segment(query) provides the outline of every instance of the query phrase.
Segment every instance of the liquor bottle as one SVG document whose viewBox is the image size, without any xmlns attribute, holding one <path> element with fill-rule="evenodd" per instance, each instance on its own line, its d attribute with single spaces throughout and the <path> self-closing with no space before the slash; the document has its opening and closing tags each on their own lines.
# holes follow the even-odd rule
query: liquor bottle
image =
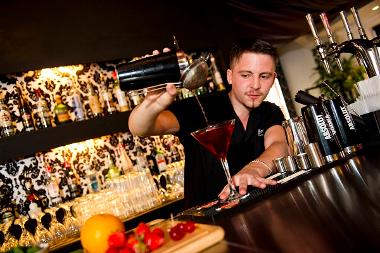
<svg viewBox="0 0 380 253">
<path fill-rule="evenodd" d="M 130 100 L 131 98 L 132 103 L 132 107 L 136 107 L 138 105 L 143 101 L 143 97 L 139 92 L 135 91 L 129 91 L 128 93 Z"/>
<path fill-rule="evenodd" d="M 99 100 L 99 98 L 92 85 L 93 84 L 88 83 L 89 97 L 89 103 L 90 107 L 93 117 L 103 116 L 103 110 Z"/>
<path fill-rule="evenodd" d="M 35 92 L 38 99 L 37 103 L 37 107 L 34 113 L 34 117 L 36 125 L 38 129 L 51 127 L 52 125 L 52 118 L 50 110 L 48 104 L 44 98 L 42 97 L 42 93 L 40 89 L 35 90 Z"/>
<path fill-rule="evenodd" d="M 32 111 L 30 107 L 26 101 L 24 101 L 24 97 L 23 96 L 22 91 L 19 87 L 15 87 L 17 95 L 18 93 L 19 101 L 19 106 L 18 106 L 23 125 L 23 130 L 21 130 L 27 132 L 34 131 L 35 129 L 34 122 L 32 116 Z"/>
<path fill-rule="evenodd" d="M 10 203 L 6 205 L 1 209 L 0 224 L 2 223 L 4 224 L 12 222 L 15 220 L 15 216 L 12 203 Z"/>
<path fill-rule="evenodd" d="M 120 87 L 119 83 L 117 79 L 114 79 L 114 93 L 116 97 L 119 107 L 119 111 L 122 112 L 129 111 L 130 109 L 130 107 L 126 95 L 125 97 L 125 92 L 120 89 Z"/>
<path fill-rule="evenodd" d="M 136 157 L 137 167 L 139 171 L 142 171 L 149 167 L 147 158 L 143 152 L 141 147 L 139 145 L 137 148 L 137 153 Z"/>
<path fill-rule="evenodd" d="M 216 64 L 214 56 L 211 54 L 210 60 L 211 64 L 211 68 L 213 76 L 214 85 L 216 85 L 217 91 L 221 91 L 225 90 L 225 86 L 224 85 L 223 80 L 219 71 Z"/>
<path fill-rule="evenodd" d="M 73 108 L 75 117 L 75 121 L 79 121 L 86 120 L 87 117 L 83 106 L 81 94 L 79 88 L 78 88 L 76 80 L 73 81 L 74 85 L 74 90 L 72 98 L 73 100 Z"/>
<path fill-rule="evenodd" d="M 67 105 L 62 102 L 62 98 L 60 95 L 56 95 L 55 98 L 55 108 L 54 106 L 55 121 L 56 125 L 72 122 L 71 121 L 69 113 L 69 109 Z"/>
<path fill-rule="evenodd" d="M 48 163 L 46 166 L 47 178 L 47 182 L 46 186 L 51 202 L 52 206 L 55 206 L 63 202 L 62 201 L 62 200 L 60 192 L 59 184 L 57 181 L 56 177 L 55 177 L 51 174 L 52 170 L 52 168 Z"/>
<path fill-rule="evenodd" d="M 156 147 L 155 154 L 155 158 L 157 165 L 158 169 L 160 173 L 166 171 L 167 165 L 166 160 L 164 154 L 161 149 L 157 148 Z"/>
<path fill-rule="evenodd" d="M 86 173 L 87 181 L 89 190 L 91 193 L 95 192 L 99 192 L 100 188 L 100 185 L 96 171 L 91 170 L 91 167 L 88 165 L 87 164 Z"/>
<path fill-rule="evenodd" d="M 4 137 L 11 136 L 15 134 L 16 133 L 16 129 L 12 121 L 12 117 L 9 111 L 7 106 L 4 101 L 2 95 L 0 98 L 0 118 L 1 136 Z"/>
<path fill-rule="evenodd" d="M 109 91 L 108 86 L 107 84 L 103 83 L 101 85 L 101 97 L 103 101 L 104 107 L 104 112 L 107 114 L 112 114 L 116 112 L 116 108 L 113 100 L 112 93 Z"/>
<path fill-rule="evenodd" d="M 35 217 L 39 214 L 38 213 L 42 212 L 43 206 L 40 199 L 39 198 L 37 193 L 34 188 L 30 179 L 27 179 L 25 182 L 26 194 L 26 200 L 24 203 L 24 211 L 25 209 L 31 218 Z"/>
<path fill-rule="evenodd" d="M 170 142 L 170 148 L 171 158 L 171 162 L 176 162 L 181 160 L 180 155 L 177 148 L 174 144 L 174 142 Z"/>
<path fill-rule="evenodd" d="M 108 179 L 113 179 L 119 177 L 121 173 L 120 169 L 116 166 L 114 162 L 112 157 L 111 156 L 109 152 L 107 156 L 108 162 L 108 171 L 106 177 Z"/>
<path fill-rule="evenodd" d="M 117 150 L 118 156 L 120 159 L 121 166 L 124 173 L 125 174 L 129 173 L 127 172 L 131 172 L 135 171 L 135 169 L 131 160 L 126 151 L 124 146 L 121 139 L 120 141 L 119 139 L 119 145 L 118 143 Z"/>
<path fill-rule="evenodd" d="M 80 189 L 81 191 L 78 181 L 78 177 L 76 173 L 72 167 L 71 166 L 70 162 L 66 160 L 64 160 L 64 164 L 63 166 L 65 170 L 66 178 L 67 182 L 67 186 L 69 190 L 69 195 L 70 193 L 69 199 L 73 199 L 80 196 Z"/>
</svg>

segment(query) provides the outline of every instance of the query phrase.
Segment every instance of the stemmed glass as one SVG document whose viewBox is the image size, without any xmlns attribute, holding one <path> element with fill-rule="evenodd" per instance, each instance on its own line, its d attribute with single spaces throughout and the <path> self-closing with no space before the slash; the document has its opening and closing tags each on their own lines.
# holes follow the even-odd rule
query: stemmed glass
<svg viewBox="0 0 380 253">
<path fill-rule="evenodd" d="M 202 129 L 192 132 L 191 135 L 203 146 L 214 156 L 219 159 L 223 167 L 228 184 L 230 192 L 228 197 L 224 202 L 239 200 L 240 195 L 237 191 L 230 174 L 228 163 L 226 158 L 227 154 L 230 144 L 230 140 L 234 129 L 235 123 L 235 119 L 230 120 L 219 123 L 209 125 Z"/>
</svg>

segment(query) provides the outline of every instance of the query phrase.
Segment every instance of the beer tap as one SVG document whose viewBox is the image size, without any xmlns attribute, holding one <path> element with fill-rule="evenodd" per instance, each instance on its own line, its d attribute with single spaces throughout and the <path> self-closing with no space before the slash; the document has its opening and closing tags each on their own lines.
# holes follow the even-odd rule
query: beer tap
<svg viewBox="0 0 380 253">
<path fill-rule="evenodd" d="M 360 63 L 365 67 L 367 74 L 370 78 L 377 75 L 375 68 L 373 64 L 370 56 L 366 49 L 372 45 L 371 41 L 367 40 L 357 39 L 352 39 L 354 40 L 345 41 L 337 46 L 334 53 L 340 54 L 343 53 L 349 53 L 355 55 L 355 57 L 360 59 Z"/>
<path fill-rule="evenodd" d="M 312 14 L 307 14 L 306 17 L 306 19 L 309 25 L 315 41 L 316 43 L 318 52 L 322 63 L 327 73 L 330 74 L 331 72 L 329 64 L 327 60 L 327 56 L 325 50 L 317 32 L 313 19 L 311 15 Z"/>
<path fill-rule="evenodd" d="M 321 19 L 327 34 L 328 38 L 330 44 L 328 50 L 331 49 L 332 52 L 335 52 L 334 55 L 337 65 L 342 72 L 343 70 L 343 68 L 340 60 L 339 57 L 340 54 L 336 52 L 337 44 L 333 36 L 326 13 L 321 13 L 320 16 Z"/>
<path fill-rule="evenodd" d="M 345 28 L 348 39 L 351 40 L 353 39 L 353 36 L 350 28 L 348 22 L 347 17 L 345 11 L 340 11 L 340 16 L 343 23 L 344 27 Z"/>
<path fill-rule="evenodd" d="M 362 25 L 361 21 L 357 12 L 355 8 L 353 7 L 350 9 L 354 18 L 356 24 L 358 28 L 359 35 L 361 39 L 368 40 L 368 38 Z"/>
<path fill-rule="evenodd" d="M 344 27 L 345 28 L 348 40 L 350 41 L 354 40 L 354 38 L 351 31 L 345 11 L 341 11 L 340 14 L 341 19 L 343 23 Z M 356 57 L 358 56 L 356 54 L 355 57 L 359 65 L 364 65 L 364 63 L 362 63 L 362 61 L 360 57 Z"/>
<path fill-rule="evenodd" d="M 375 75 L 380 75 L 380 56 L 377 47 L 378 42 L 375 41 L 377 40 L 369 40 L 363 27 L 359 16 L 357 10 L 353 7 L 350 9 L 356 23 L 360 37 L 363 40 L 368 41 L 371 43 L 366 43 L 362 45 L 366 47 L 365 48 L 369 56 L 371 64 L 372 63 L 375 73 Z"/>
<path fill-rule="evenodd" d="M 362 28 L 360 20 L 354 8 L 351 8 L 354 14 L 354 17 L 359 28 L 360 39 L 354 39 L 352 35 L 351 31 L 348 25 L 347 19 L 344 12 L 341 12 L 341 18 L 347 33 L 347 36 L 349 40 L 345 41 L 338 45 L 328 48 L 331 49 L 327 52 L 327 56 L 332 55 L 336 57 L 343 53 L 349 53 L 354 55 L 360 64 L 364 66 L 366 70 L 368 76 L 371 77 L 378 75 L 377 53 L 378 52 L 374 52 L 372 41 L 368 40 L 363 28 Z M 321 18 L 323 22 L 323 16 L 321 13 Z"/>
</svg>

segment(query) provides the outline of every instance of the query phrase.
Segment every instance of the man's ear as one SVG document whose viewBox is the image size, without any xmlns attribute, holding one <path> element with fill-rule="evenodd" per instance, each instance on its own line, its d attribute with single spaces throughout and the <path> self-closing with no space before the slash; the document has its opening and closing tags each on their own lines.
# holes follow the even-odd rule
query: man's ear
<svg viewBox="0 0 380 253">
<path fill-rule="evenodd" d="M 232 84 L 232 71 L 233 70 L 229 69 L 227 71 L 227 80 L 229 84 Z"/>
</svg>

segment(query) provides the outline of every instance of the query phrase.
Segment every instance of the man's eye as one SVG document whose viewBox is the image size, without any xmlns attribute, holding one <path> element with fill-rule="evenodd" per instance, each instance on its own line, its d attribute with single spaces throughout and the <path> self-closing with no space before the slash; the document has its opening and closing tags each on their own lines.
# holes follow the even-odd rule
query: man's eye
<svg viewBox="0 0 380 253">
<path fill-rule="evenodd" d="M 260 76 L 262 77 L 260 78 L 265 79 L 269 79 L 271 75 L 269 74 L 264 74 Z"/>
<path fill-rule="evenodd" d="M 250 75 L 248 74 L 241 74 L 241 77 L 245 78 L 249 78 Z"/>
</svg>

